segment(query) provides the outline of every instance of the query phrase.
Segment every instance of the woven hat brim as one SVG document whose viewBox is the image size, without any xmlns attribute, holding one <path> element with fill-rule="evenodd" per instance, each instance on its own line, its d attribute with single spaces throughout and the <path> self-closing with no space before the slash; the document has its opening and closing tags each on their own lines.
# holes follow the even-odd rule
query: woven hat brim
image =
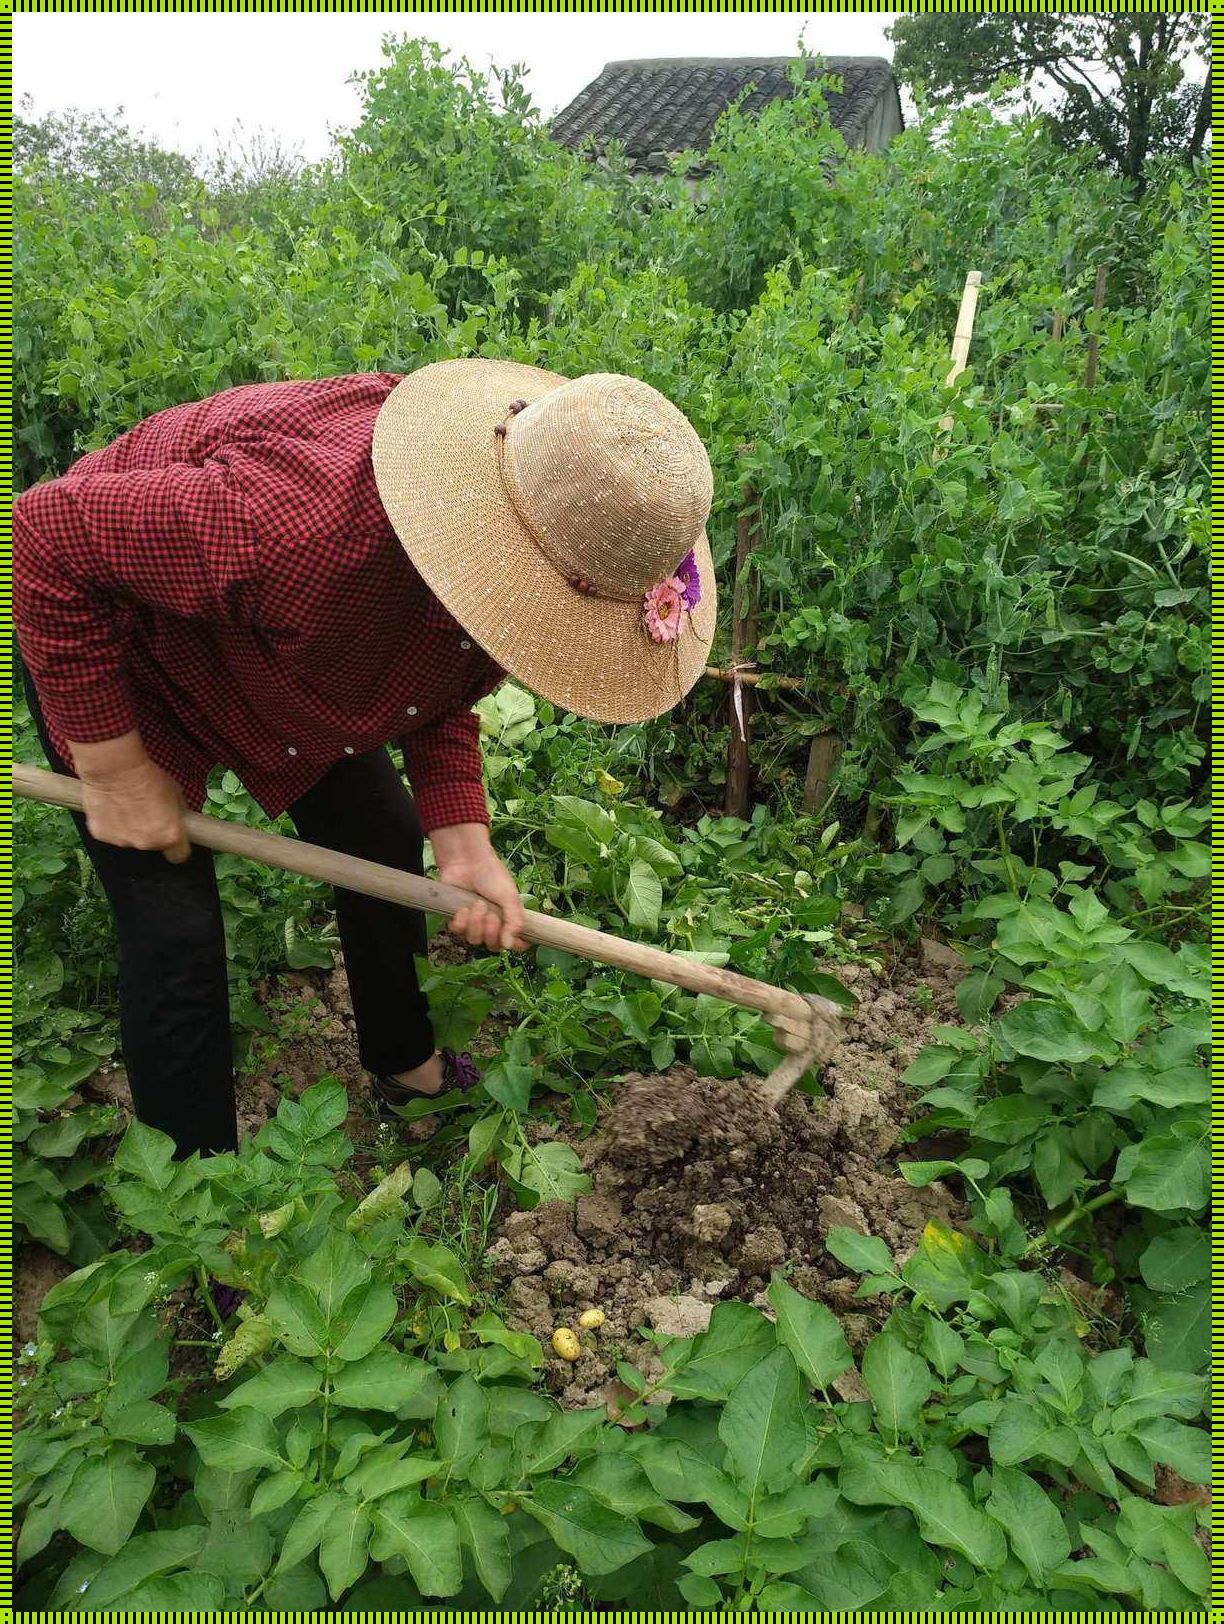
<svg viewBox="0 0 1224 1624">
<path fill-rule="evenodd" d="M 641 600 L 625 603 L 578 592 L 540 550 L 511 504 L 500 475 L 495 429 L 515 399 L 531 402 L 568 381 L 559 375 L 509 361 L 457 360 L 431 364 L 404 378 L 388 396 L 377 417 L 373 440 L 373 466 L 380 498 L 398 538 L 431 591 L 499 665 L 534 692 L 568 710 L 599 721 L 623 723 L 647 720 L 668 710 L 683 698 L 704 671 L 715 631 L 716 593 L 712 555 L 705 535 L 694 549 L 702 595 L 673 644 L 655 644 L 643 627 Z"/>
</svg>

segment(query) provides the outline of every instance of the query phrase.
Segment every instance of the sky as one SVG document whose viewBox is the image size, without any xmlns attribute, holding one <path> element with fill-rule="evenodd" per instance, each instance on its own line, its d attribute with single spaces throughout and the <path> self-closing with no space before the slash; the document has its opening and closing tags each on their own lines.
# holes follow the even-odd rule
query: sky
<svg viewBox="0 0 1224 1624">
<path fill-rule="evenodd" d="M 28 96 L 34 117 L 69 108 L 113 113 L 122 107 L 127 124 L 158 143 L 192 155 L 229 145 L 236 129 L 276 135 L 283 146 L 312 162 L 328 153 L 330 130 L 349 126 L 358 114 L 358 93 L 346 83 L 350 74 L 379 65 L 381 39 L 389 31 L 432 39 L 481 67 L 525 63 L 533 100 L 548 115 L 563 107 L 596 76 L 606 61 L 627 57 L 793 55 L 802 28 L 808 48 L 825 55 L 893 55 L 885 33 L 894 13 L 834 14 L 662 15 L 633 12 L 595 15 L 407 14 L 16 14 L 13 19 L 13 86 L 15 107 Z"/>
</svg>

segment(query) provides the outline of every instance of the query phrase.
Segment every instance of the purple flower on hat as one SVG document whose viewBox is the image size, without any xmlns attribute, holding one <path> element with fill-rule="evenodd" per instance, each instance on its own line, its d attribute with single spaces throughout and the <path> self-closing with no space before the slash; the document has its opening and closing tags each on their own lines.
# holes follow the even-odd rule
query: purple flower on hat
<svg viewBox="0 0 1224 1624">
<path fill-rule="evenodd" d="M 701 600 L 701 590 L 700 579 L 694 553 L 691 549 L 681 561 L 675 572 L 675 579 L 679 581 L 682 591 L 682 599 L 685 610 L 693 610 Z"/>
</svg>

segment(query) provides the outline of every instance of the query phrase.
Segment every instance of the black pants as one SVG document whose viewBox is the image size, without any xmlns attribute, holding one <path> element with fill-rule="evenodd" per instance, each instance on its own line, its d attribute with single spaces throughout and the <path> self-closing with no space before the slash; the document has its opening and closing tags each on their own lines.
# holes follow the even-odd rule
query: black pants
<svg viewBox="0 0 1224 1624">
<path fill-rule="evenodd" d="M 113 912 L 117 934 L 121 1041 L 136 1117 L 176 1139 L 180 1155 L 235 1148 L 237 1141 L 225 942 L 212 852 L 195 846 L 184 864 L 172 864 L 160 853 L 118 847 L 92 839 L 80 814 L 74 818 Z M 419 988 L 414 957 L 427 949 L 423 914 L 339 889 L 334 902 L 364 1067 L 379 1074 L 406 1071 L 428 1059 L 435 1047 L 426 999 Z M 301 837 L 313 843 L 419 874 L 423 871 L 423 838 L 414 803 L 385 749 L 341 760 L 288 810 Z M 32 680 L 24 679 L 30 707 L 52 770 L 70 772 L 49 741 Z"/>
</svg>

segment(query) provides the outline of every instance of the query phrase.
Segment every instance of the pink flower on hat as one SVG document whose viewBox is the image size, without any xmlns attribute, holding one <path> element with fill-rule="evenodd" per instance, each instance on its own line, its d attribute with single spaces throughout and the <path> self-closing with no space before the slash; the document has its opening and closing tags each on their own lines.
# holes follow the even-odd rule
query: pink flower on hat
<svg viewBox="0 0 1224 1624">
<path fill-rule="evenodd" d="M 643 609 L 643 616 L 645 627 L 652 640 L 658 643 L 667 643 L 678 639 L 684 605 L 684 585 L 680 579 L 674 576 L 649 589 L 645 595 Z"/>
</svg>

